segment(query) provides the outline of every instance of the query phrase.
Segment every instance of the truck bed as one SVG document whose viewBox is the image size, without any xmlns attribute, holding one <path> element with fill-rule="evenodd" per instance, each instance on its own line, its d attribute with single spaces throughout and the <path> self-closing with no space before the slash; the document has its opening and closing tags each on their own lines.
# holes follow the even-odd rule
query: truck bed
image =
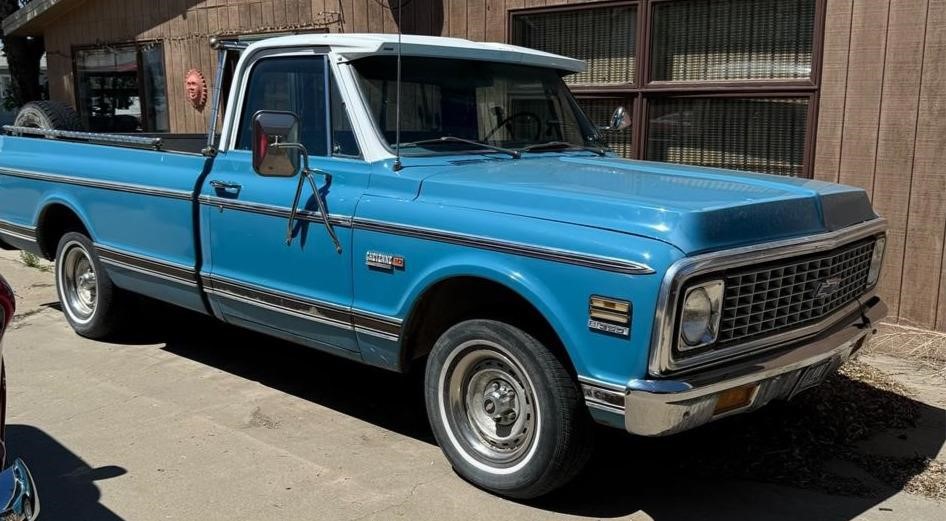
<svg viewBox="0 0 946 521">
<path fill-rule="evenodd" d="M 44 240 L 41 232 L 44 219 L 51 212 L 67 209 L 78 216 L 97 248 L 122 250 L 125 254 L 192 270 L 197 262 L 195 235 L 196 210 L 194 194 L 207 158 L 195 153 L 113 146 L 71 140 L 10 136 L 0 136 L 0 240 L 9 245 L 51 257 L 55 252 L 56 245 Z M 138 290 L 143 293 L 183 303 L 188 307 L 203 308 L 197 290 L 176 295 L 154 295 L 168 288 L 150 287 L 146 281 Z M 120 286 L 133 286 L 135 273 L 126 269 L 115 282 Z M 193 145 L 194 141 L 172 139 L 169 143 Z"/>
</svg>

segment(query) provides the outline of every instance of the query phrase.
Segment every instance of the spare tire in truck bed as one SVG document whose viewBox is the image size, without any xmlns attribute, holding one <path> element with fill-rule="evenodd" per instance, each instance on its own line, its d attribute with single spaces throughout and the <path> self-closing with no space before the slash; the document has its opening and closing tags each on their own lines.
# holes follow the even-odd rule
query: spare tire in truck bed
<svg viewBox="0 0 946 521">
<path fill-rule="evenodd" d="M 33 101 L 25 104 L 18 113 L 14 122 L 14 126 L 18 126 L 43 129 L 66 130 L 82 130 L 81 120 L 77 112 L 70 106 L 59 102 L 51 101 Z"/>
</svg>

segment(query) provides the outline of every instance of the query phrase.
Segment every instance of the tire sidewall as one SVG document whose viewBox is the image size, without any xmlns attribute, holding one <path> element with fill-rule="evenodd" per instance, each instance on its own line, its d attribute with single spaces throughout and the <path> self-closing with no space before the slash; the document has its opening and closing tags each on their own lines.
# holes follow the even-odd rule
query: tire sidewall
<svg viewBox="0 0 946 521">
<path fill-rule="evenodd" d="M 46 129 L 44 128 L 51 128 L 50 124 L 44 114 L 33 107 L 24 107 L 17 116 L 17 126 Z"/>
<path fill-rule="evenodd" d="M 26 104 L 20 109 L 14 120 L 14 126 L 44 129 L 61 130 L 81 130 L 82 124 L 78 114 L 71 106 L 54 101 L 44 100 L 42 101 L 33 101 Z"/>
<path fill-rule="evenodd" d="M 98 332 L 105 326 L 103 318 L 108 315 L 108 307 L 112 290 L 111 283 L 103 266 L 95 253 L 94 246 L 90 239 L 81 233 L 68 232 L 60 240 L 57 249 L 55 272 L 56 289 L 64 315 L 72 328 L 82 336 L 98 336 Z M 92 315 L 84 320 L 75 315 L 69 304 L 69 300 L 66 294 L 65 281 L 63 275 L 65 256 L 72 248 L 80 248 L 88 258 L 95 272 L 96 280 L 96 300 Z"/>
<path fill-rule="evenodd" d="M 515 496 L 521 491 L 529 489 L 544 480 L 550 471 L 556 454 L 560 449 L 558 441 L 562 439 L 564 425 L 558 413 L 567 405 L 549 389 L 553 389 L 547 373 L 532 351 L 538 342 L 516 328 L 498 322 L 473 320 L 458 324 L 444 333 L 434 346 L 428 361 L 425 382 L 425 396 L 431 427 L 440 447 L 459 474 L 476 485 L 503 494 Z M 489 470 L 487 466 L 464 449 L 462 442 L 456 440 L 460 433 L 451 433 L 444 400 L 442 372 L 455 350 L 472 341 L 483 341 L 501 346 L 505 355 L 521 366 L 523 373 L 532 387 L 537 415 L 536 435 L 532 441 L 533 445 L 526 456 L 509 469 Z"/>
</svg>

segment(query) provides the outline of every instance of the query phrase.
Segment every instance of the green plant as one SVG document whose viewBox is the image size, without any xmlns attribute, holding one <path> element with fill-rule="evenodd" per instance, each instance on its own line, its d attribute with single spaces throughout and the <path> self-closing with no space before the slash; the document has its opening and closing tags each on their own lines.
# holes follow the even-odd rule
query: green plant
<svg viewBox="0 0 946 521">
<path fill-rule="evenodd" d="M 41 263 L 40 258 L 36 255 L 32 253 L 25 251 L 20 251 L 20 259 L 26 266 L 44 271 L 49 271 L 49 268 Z"/>
</svg>

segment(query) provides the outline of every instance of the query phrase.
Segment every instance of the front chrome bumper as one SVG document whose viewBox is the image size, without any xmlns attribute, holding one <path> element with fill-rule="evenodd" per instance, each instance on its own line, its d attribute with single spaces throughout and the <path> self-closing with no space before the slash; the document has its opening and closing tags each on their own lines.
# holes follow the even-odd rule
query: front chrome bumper
<svg viewBox="0 0 946 521">
<path fill-rule="evenodd" d="M 776 399 L 787 399 L 802 389 L 800 384 L 821 383 L 821 378 L 811 383 L 806 376 L 817 370 L 819 375 L 828 375 L 866 344 L 875 331 L 873 325 L 887 314 L 887 307 L 878 296 L 863 303 L 857 311 L 841 319 L 820 334 L 730 365 L 698 371 L 677 377 L 631 380 L 622 391 L 612 387 L 606 388 L 597 382 L 583 381 L 583 389 L 587 405 L 598 411 L 622 414 L 627 432 L 647 436 L 662 436 L 684 431 L 726 416 L 754 410 Z M 718 412 L 717 406 L 721 393 L 738 388 L 748 388 L 749 398 L 744 405 Z"/>
<path fill-rule="evenodd" d="M 33 521 L 37 517 L 40 507 L 34 481 L 26 465 L 20 459 L 16 459 L 12 465 L 0 474 L 0 505 L 4 505 L 0 511 L 0 521 Z"/>
</svg>

